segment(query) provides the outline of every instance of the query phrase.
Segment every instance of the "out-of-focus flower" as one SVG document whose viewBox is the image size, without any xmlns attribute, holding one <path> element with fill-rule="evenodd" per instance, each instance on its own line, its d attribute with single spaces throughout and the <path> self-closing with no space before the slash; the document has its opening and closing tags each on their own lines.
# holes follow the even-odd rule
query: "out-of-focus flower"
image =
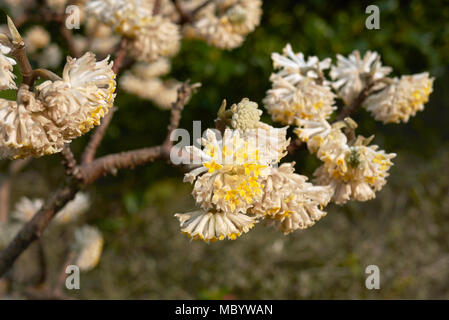
<svg viewBox="0 0 449 320">
<path fill-rule="evenodd" d="M 36 51 L 37 50 L 47 47 L 50 42 L 50 36 L 48 32 L 43 28 L 40 26 L 35 26 L 28 30 L 27 32 L 24 39 L 28 53 L 32 53 Z"/>
<path fill-rule="evenodd" d="M 73 200 L 70 201 L 58 212 L 53 220 L 57 224 L 65 224 L 74 221 L 88 210 L 90 206 L 90 200 L 88 194 L 82 192 L 78 192 Z"/>
<path fill-rule="evenodd" d="M 240 46 L 243 42 L 247 34 L 253 31 L 260 22 L 262 12 L 261 8 L 262 4 L 262 0 L 219 0 L 208 6 L 201 11 L 197 20 L 193 25 L 193 30 L 188 27 L 187 32 L 189 33 L 193 32 L 194 36 L 204 39 L 214 46 L 225 49 L 232 49 Z"/>
<path fill-rule="evenodd" d="M 255 205 L 250 211 L 259 217 L 263 217 L 269 219 L 273 219 L 278 227 L 286 234 L 294 231 L 298 229 L 304 229 L 313 225 L 327 213 L 322 210 L 322 207 L 327 205 L 331 198 L 332 194 L 332 189 L 328 186 L 315 186 L 307 182 L 307 177 L 294 173 L 294 163 L 284 163 L 278 168 L 272 168 L 265 182 L 263 200 Z"/>
<path fill-rule="evenodd" d="M 337 54 L 337 65 L 331 67 L 330 75 L 333 81 L 332 85 L 338 92 L 340 96 L 344 101 L 346 105 L 350 105 L 351 103 L 367 85 L 369 81 L 375 81 L 383 78 L 389 74 L 392 69 L 389 67 L 382 66 L 379 54 L 376 52 L 367 51 L 362 59 L 359 52 L 356 50 L 347 57 Z M 381 88 L 383 84 L 378 84 L 376 88 Z"/>
<path fill-rule="evenodd" d="M 15 205 L 14 209 L 12 213 L 12 217 L 20 222 L 25 223 L 31 220 L 36 213 L 40 210 L 44 202 L 43 199 L 30 199 L 26 197 L 22 197 Z"/>
<path fill-rule="evenodd" d="M 0 45 L 0 90 L 17 89 L 17 87 L 14 80 L 15 76 L 12 71 L 13 71 L 13 67 L 16 63 L 14 59 L 13 59 L 5 55 L 10 53 L 11 49 L 1 44 Z"/>
<path fill-rule="evenodd" d="M 76 254 L 76 259 L 74 264 L 78 266 L 81 271 L 88 271 L 92 269 L 97 266 L 100 260 L 104 242 L 103 237 L 100 231 L 96 228 L 91 226 L 85 225 L 75 231 L 75 241 L 74 250 Z"/>
<path fill-rule="evenodd" d="M 41 52 L 37 54 L 36 59 L 37 60 L 40 67 L 45 68 L 56 68 L 60 66 L 63 56 L 62 57 L 62 52 L 58 45 L 56 44 L 51 44 L 45 48 Z"/>
<path fill-rule="evenodd" d="M 46 107 L 45 112 L 60 130 L 65 139 L 71 140 L 81 135 L 100 123 L 100 119 L 107 113 L 112 106 L 115 96 L 114 92 L 116 87 L 115 79 L 115 75 L 112 69 L 112 62 L 108 64 L 108 58 L 102 61 L 96 62 L 94 54 L 89 52 L 78 59 L 73 59 L 69 57 L 63 72 L 63 79 L 55 81 L 46 81 L 36 87 L 39 97 Z"/>
<path fill-rule="evenodd" d="M 181 214 L 175 214 L 181 225 L 181 231 L 186 234 L 191 238 L 197 240 L 202 240 L 207 242 L 228 239 L 234 240 L 242 234 L 248 232 L 255 224 L 255 218 L 242 214 L 227 214 L 222 212 L 218 212 L 198 210 L 193 212 Z"/>
<path fill-rule="evenodd" d="M 429 74 L 427 72 L 419 74 L 402 76 L 399 80 L 398 78 L 392 79 L 393 83 L 389 85 L 381 91 L 368 97 L 364 104 L 367 110 L 371 112 L 375 119 L 387 123 L 392 123 L 407 122 L 411 116 L 415 115 L 417 111 L 423 111 L 425 102 L 427 103 L 429 96 L 432 91 L 433 82 L 434 78 L 429 78 Z"/>
<path fill-rule="evenodd" d="M 138 63 L 130 72 L 126 72 L 120 79 L 120 84 L 123 89 L 144 99 L 150 100 L 162 109 L 169 109 L 176 100 L 177 98 L 177 91 L 181 84 L 180 82 L 174 79 L 162 80 L 157 77 L 167 74 L 170 70 L 170 62 L 165 58 L 161 58 L 153 63 Z"/>
<path fill-rule="evenodd" d="M 45 110 L 42 104 L 35 96 L 33 92 L 28 91 L 28 86 L 22 85 L 18 92 L 17 102 L 0 99 L 0 158 L 7 158 L 11 159 L 24 158 L 30 156 L 38 157 L 44 155 L 59 152 L 62 148 L 65 142 L 54 124 L 41 113 Z"/>
<path fill-rule="evenodd" d="M 68 0 L 46 0 L 46 5 L 51 9 L 56 12 L 64 12 L 67 4 L 68 2 Z"/>
<path fill-rule="evenodd" d="M 171 21 L 160 16 L 154 16 L 141 31 L 136 35 L 135 40 L 131 42 L 130 49 L 131 55 L 137 60 L 151 62 L 162 56 L 173 56 L 179 51 L 180 43 L 180 36 L 179 27 Z"/>
<path fill-rule="evenodd" d="M 272 116 L 273 121 L 279 122 L 283 124 L 294 124 L 297 118 L 303 119 L 314 120 L 322 118 L 327 119 L 336 108 L 333 104 L 335 96 L 329 87 L 317 84 L 310 78 L 304 78 L 295 85 L 292 84 L 283 77 L 277 75 L 270 78 L 273 84 L 273 88 L 267 91 L 267 96 L 264 100 L 265 107 Z"/>
<path fill-rule="evenodd" d="M 367 146 L 370 140 L 359 136 L 353 145 L 344 145 L 337 148 L 331 148 L 331 151 L 324 152 L 320 159 L 325 163 L 315 171 L 316 180 L 319 185 L 330 185 L 334 191 L 333 201 L 338 204 L 343 204 L 350 200 L 366 201 L 375 197 L 375 192 L 379 191 L 386 183 L 386 179 L 389 169 L 392 165 L 391 159 L 397 155 L 393 153 L 387 154 L 375 145 Z M 326 148 L 325 145 L 320 148 Z"/>
<path fill-rule="evenodd" d="M 128 37 L 131 41 L 129 43 L 130 54 L 139 61 L 151 62 L 162 56 L 172 56 L 178 52 L 180 43 L 180 34 L 179 27 L 168 19 L 160 15 L 153 15 L 153 6 L 150 1 L 138 0 L 131 0 L 127 1 L 123 0 L 92 0 L 86 5 L 87 11 L 95 16 L 100 21 L 109 25 L 117 32 Z"/>
</svg>

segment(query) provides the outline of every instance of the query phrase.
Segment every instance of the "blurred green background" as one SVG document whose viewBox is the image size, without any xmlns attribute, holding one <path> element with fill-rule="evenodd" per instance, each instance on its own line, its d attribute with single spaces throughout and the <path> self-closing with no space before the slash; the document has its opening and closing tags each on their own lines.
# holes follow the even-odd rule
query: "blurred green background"
<svg viewBox="0 0 449 320">
<path fill-rule="evenodd" d="M 84 220 L 100 228 L 105 237 L 105 247 L 99 267 L 81 276 L 81 290 L 66 293 L 74 298 L 167 299 L 188 298 L 212 299 L 231 298 L 258 299 L 352 298 L 449 298 L 449 128 L 449 3 L 445 1 L 294 1 L 264 1 L 262 24 L 247 39 L 241 47 L 232 51 L 222 51 L 199 41 L 183 41 L 181 53 L 173 59 L 173 76 L 180 80 L 188 79 L 204 84 L 185 109 L 180 127 L 191 130 L 193 120 L 201 120 L 203 128 L 211 127 L 222 98 L 233 104 L 246 97 L 260 104 L 270 84 L 268 79 L 272 69 L 270 53 L 280 52 L 286 43 L 291 43 L 294 50 L 324 58 L 330 56 L 335 61 L 335 53 L 346 55 L 355 49 L 379 51 L 385 65 L 392 66 L 394 76 L 427 71 L 435 78 L 434 89 L 426 108 L 406 124 L 383 125 L 375 121 L 363 110 L 355 116 L 360 128 L 359 133 L 367 135 L 376 134 L 375 142 L 384 150 L 398 154 L 387 185 L 374 200 L 364 203 L 350 203 L 344 207 L 328 206 L 328 215 L 313 227 L 287 236 L 260 224 L 252 231 L 237 240 L 208 244 L 191 241 L 179 233 L 179 225 L 173 214 L 194 208 L 190 185 L 182 184 L 182 172 L 168 164 L 158 163 L 118 172 L 117 176 L 103 178 L 88 189 L 94 204 Z M 120 92 L 116 100 L 118 110 L 99 151 L 99 155 L 158 144 L 164 140 L 169 114 L 134 96 Z M 45 197 L 57 185 L 63 175 L 59 155 L 34 160 L 13 183 L 13 204 L 20 196 Z M 46 233 L 52 275 L 58 275 L 62 246 L 59 232 Z M 319 162 L 303 151 L 289 159 L 297 162 L 298 171 L 310 177 Z M 365 267 L 372 264 L 378 265 L 381 271 L 381 290 L 365 289 Z M 366 30 L 365 25 L 365 9 L 370 3 L 380 7 L 380 30 Z M 24 261 L 33 260 L 33 247 L 21 260 L 15 272 L 25 282 L 32 267 Z M 73 142 L 73 151 L 79 156 L 88 139 L 89 134 Z"/>
</svg>

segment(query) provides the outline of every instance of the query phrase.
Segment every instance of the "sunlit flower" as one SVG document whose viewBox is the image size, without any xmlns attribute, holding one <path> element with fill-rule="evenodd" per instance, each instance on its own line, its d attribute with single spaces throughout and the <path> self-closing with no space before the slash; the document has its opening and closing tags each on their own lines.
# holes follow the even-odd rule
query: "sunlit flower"
<svg viewBox="0 0 449 320">
<path fill-rule="evenodd" d="M 112 69 L 112 62 L 108 64 L 108 58 L 102 61 L 96 62 L 94 54 L 89 52 L 78 59 L 69 58 L 63 72 L 63 79 L 55 81 L 46 81 L 36 87 L 39 93 L 39 97 L 43 102 L 46 108 L 45 112 L 49 117 L 61 131 L 65 139 L 71 140 L 81 135 L 100 123 L 100 120 L 109 110 L 112 107 L 115 95 L 114 93 L 116 85 L 115 80 L 115 75 Z"/>
<path fill-rule="evenodd" d="M 271 57 L 273 61 L 273 67 L 280 70 L 271 76 L 274 77 L 281 77 L 292 85 L 297 85 L 298 83 L 306 78 L 321 80 L 322 75 L 322 71 L 329 68 L 331 61 L 329 57 L 321 61 L 315 56 L 309 56 L 306 60 L 303 53 L 294 54 L 291 45 L 287 44 L 283 50 L 283 54 L 276 53 L 272 53 Z"/>
<path fill-rule="evenodd" d="M 333 201 L 338 204 L 342 204 L 351 199 L 361 201 L 366 201 L 375 197 L 375 192 L 379 191 L 386 183 L 386 179 L 389 169 L 392 165 L 391 159 L 397 156 L 393 153 L 387 154 L 375 145 L 369 146 L 365 145 L 370 140 L 359 136 L 354 144 L 343 148 L 337 148 L 333 149 L 334 152 L 320 158 L 325 163 L 315 171 L 316 180 L 319 185 L 329 185 L 334 189 Z M 341 150 L 340 154 L 336 151 Z"/>
<path fill-rule="evenodd" d="M 16 63 L 14 59 L 13 59 L 5 55 L 10 53 L 11 49 L 1 44 L 0 45 L 0 90 L 17 89 L 17 87 L 14 80 L 15 76 L 12 71 L 13 71 L 13 67 Z"/>
<path fill-rule="evenodd" d="M 153 62 L 162 56 L 173 56 L 179 51 L 180 43 L 180 36 L 179 27 L 169 20 L 160 16 L 153 16 L 147 23 L 143 29 L 139 31 L 130 45 L 130 54 L 139 61 Z"/>
<path fill-rule="evenodd" d="M 262 12 L 261 7 L 263 1 L 257 0 L 219 0 L 202 10 L 197 21 L 193 23 L 194 31 L 197 36 L 204 39 L 214 46 L 225 49 L 232 49 L 240 46 L 243 42 L 247 34 L 253 31 L 257 25 L 259 25 Z"/>
<path fill-rule="evenodd" d="M 392 123 L 407 122 L 411 116 L 415 115 L 417 111 L 423 111 L 425 102 L 427 103 L 429 96 L 432 91 L 433 82 L 433 78 L 429 78 L 428 72 L 419 74 L 402 76 L 399 80 L 398 78 L 393 79 L 393 83 L 381 91 L 368 97 L 364 104 L 367 110 L 371 112 L 375 119 L 387 123 Z"/>
<path fill-rule="evenodd" d="M 66 141 L 63 138 L 53 123 L 43 115 L 44 107 L 40 101 L 36 99 L 33 92 L 28 91 L 28 86 L 22 85 L 18 92 L 17 102 L 0 99 L 0 158 L 7 158 L 11 159 L 24 158 L 30 156 L 38 157 L 43 155 L 55 153 L 60 151 Z"/>
<path fill-rule="evenodd" d="M 330 75 L 333 81 L 334 81 L 332 85 L 339 93 L 340 96 L 344 101 L 347 106 L 354 100 L 368 83 L 368 81 L 375 81 L 383 78 L 389 74 L 392 69 L 389 67 L 382 66 L 379 54 L 376 52 L 367 51 L 362 59 L 359 52 L 356 50 L 346 58 L 344 56 L 337 54 L 337 65 L 331 67 Z M 378 88 L 382 87 L 380 83 L 377 87 Z"/>
<path fill-rule="evenodd" d="M 242 214 L 228 214 L 220 212 L 198 210 L 193 212 L 182 214 L 175 214 L 181 225 L 181 231 L 186 234 L 191 238 L 197 240 L 202 240 L 207 242 L 212 241 L 227 239 L 234 240 L 242 234 L 248 232 L 253 227 L 256 222 L 255 218 Z"/>
<path fill-rule="evenodd" d="M 23 223 L 25 223 L 31 220 L 36 213 L 40 210 L 44 202 L 43 199 L 30 199 L 26 197 L 22 197 L 15 205 L 14 209 L 12 213 L 12 217 L 17 220 Z"/>
<path fill-rule="evenodd" d="M 101 255 L 104 241 L 100 231 L 96 228 L 91 226 L 85 225 L 75 231 L 75 242 L 74 249 L 76 253 L 76 259 L 74 264 L 78 266 L 82 271 L 88 271 L 92 269 L 97 266 L 100 260 Z"/>
<path fill-rule="evenodd" d="M 297 123 L 298 127 L 294 131 L 299 138 L 304 142 L 307 143 L 308 148 L 311 153 L 316 153 L 325 140 L 329 135 L 332 129 L 331 125 L 323 118 L 316 120 L 311 120 L 297 119 Z M 346 143 L 346 140 L 343 142 Z M 337 131 L 340 132 L 340 130 Z"/>
<path fill-rule="evenodd" d="M 305 119 L 318 119 L 322 118 L 327 119 L 336 108 L 333 104 L 335 96 L 329 87 L 317 84 L 310 78 L 305 78 L 295 85 L 292 84 L 279 75 L 275 75 L 270 78 L 273 84 L 273 88 L 267 91 L 267 96 L 264 100 L 265 107 L 272 116 L 273 121 L 279 122 L 283 124 L 295 124 L 296 118 Z"/>
<path fill-rule="evenodd" d="M 327 213 L 321 209 L 328 204 L 332 195 L 332 191 L 330 187 L 326 186 L 315 186 L 307 182 L 307 177 L 294 173 L 294 163 L 284 163 L 278 168 L 272 168 L 265 182 L 263 199 L 254 206 L 250 211 L 259 217 L 263 217 L 269 219 L 273 219 L 278 227 L 286 234 L 299 229 L 304 229 L 313 225 Z"/>
</svg>

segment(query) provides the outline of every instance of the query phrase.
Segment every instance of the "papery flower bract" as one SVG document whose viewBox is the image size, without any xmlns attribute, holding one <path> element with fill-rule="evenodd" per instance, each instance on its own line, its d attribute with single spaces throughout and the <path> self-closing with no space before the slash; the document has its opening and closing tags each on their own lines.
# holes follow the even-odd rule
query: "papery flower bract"
<svg viewBox="0 0 449 320">
<path fill-rule="evenodd" d="M 75 243 L 73 248 L 76 254 L 76 259 L 74 264 L 78 266 L 81 271 L 88 271 L 94 268 L 99 263 L 103 247 L 104 240 L 102 235 L 100 231 L 96 228 L 91 226 L 85 225 L 75 231 Z"/>
<path fill-rule="evenodd" d="M 273 219 L 280 230 L 287 234 L 298 229 L 304 229 L 313 225 L 327 213 L 321 209 L 330 201 L 332 194 L 332 189 L 328 186 L 315 186 L 307 182 L 307 177 L 294 173 L 294 163 L 284 163 L 278 168 L 272 168 L 265 182 L 263 199 L 254 206 L 250 211 L 258 217 L 263 217 L 269 219 Z"/>
<path fill-rule="evenodd" d="M 0 90 L 17 89 L 17 87 L 14 80 L 16 76 L 13 73 L 13 67 L 17 62 L 13 59 L 5 55 L 10 53 L 11 49 L 1 44 L 0 45 Z"/>
<path fill-rule="evenodd" d="M 424 109 L 424 104 L 427 103 L 429 96 L 432 91 L 433 82 L 434 78 L 429 78 L 429 74 L 427 72 L 419 74 L 402 76 L 400 79 L 395 78 L 393 83 L 385 88 L 381 91 L 370 96 L 365 100 L 364 104 L 367 110 L 371 112 L 375 119 L 387 123 L 391 123 L 408 122 L 409 118 Z"/>
<path fill-rule="evenodd" d="M 354 50 L 346 59 L 344 56 L 337 54 L 337 65 L 331 67 L 330 75 L 333 81 L 332 86 L 338 91 L 340 96 L 344 101 L 346 105 L 350 105 L 351 103 L 359 94 L 367 84 L 367 81 L 375 81 L 383 78 L 391 72 L 391 67 L 382 66 L 379 54 L 376 52 L 367 51 L 362 59 L 358 50 Z M 381 88 L 383 84 L 378 84 L 376 88 Z"/>
<path fill-rule="evenodd" d="M 112 106 L 114 101 L 116 84 L 115 79 L 115 75 L 112 69 L 112 62 L 108 63 L 109 57 L 101 61 L 96 62 L 94 53 L 87 52 L 81 58 L 75 59 L 69 58 L 63 72 L 63 79 L 55 81 L 46 81 L 36 87 L 40 99 L 44 104 L 46 108 L 45 112 L 60 130 L 65 139 L 71 140 L 87 132 L 92 128 L 100 123 L 100 119 L 107 113 Z"/>
<path fill-rule="evenodd" d="M 191 238 L 197 240 L 202 240 L 207 242 L 227 239 L 234 240 L 242 234 L 248 232 L 253 227 L 256 222 L 255 218 L 242 214 L 236 214 L 198 210 L 193 212 L 181 214 L 182 213 L 175 214 L 175 216 L 180 222 L 182 232 L 186 234 Z"/>
</svg>

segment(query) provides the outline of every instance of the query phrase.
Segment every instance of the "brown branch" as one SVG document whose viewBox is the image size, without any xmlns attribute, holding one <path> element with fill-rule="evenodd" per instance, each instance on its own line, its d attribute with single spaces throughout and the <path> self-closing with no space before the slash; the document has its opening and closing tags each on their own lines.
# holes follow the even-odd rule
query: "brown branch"
<svg viewBox="0 0 449 320">
<path fill-rule="evenodd" d="M 214 0 L 206 0 L 196 8 L 191 11 L 190 15 L 191 17 L 195 17 L 201 10 L 210 4 L 214 2 Z"/>
<path fill-rule="evenodd" d="M 25 48 L 25 44 L 23 42 L 18 44 L 14 44 L 14 47 L 11 53 L 14 57 L 19 67 L 20 71 L 22 75 L 22 82 L 27 85 L 31 87 L 34 83 L 34 79 L 33 70 L 27 56 Z"/>
<path fill-rule="evenodd" d="M 153 11 L 153 15 L 155 15 L 159 14 L 161 7 L 161 0 L 155 0 L 154 2 Z"/>
<path fill-rule="evenodd" d="M 43 239 L 41 238 L 37 240 L 38 249 L 38 253 L 37 251 L 38 256 L 39 268 L 39 275 L 37 281 L 37 285 L 42 285 L 46 282 L 47 278 L 47 261 L 46 256 Z"/>
<path fill-rule="evenodd" d="M 180 16 L 180 19 L 179 24 L 183 25 L 184 24 L 192 21 L 192 19 L 190 15 L 186 12 L 182 6 L 180 1 L 178 0 L 173 0 L 174 5 L 177 11 Z"/>
</svg>

